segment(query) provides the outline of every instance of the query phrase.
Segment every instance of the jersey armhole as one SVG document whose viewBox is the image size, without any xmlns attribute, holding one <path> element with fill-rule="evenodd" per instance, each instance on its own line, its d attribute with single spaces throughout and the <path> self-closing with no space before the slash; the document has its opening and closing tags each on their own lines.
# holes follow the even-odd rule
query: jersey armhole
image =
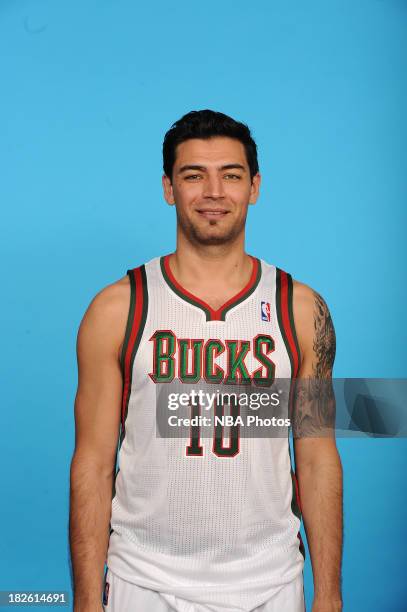
<svg viewBox="0 0 407 612">
<path fill-rule="evenodd" d="M 291 365 L 291 378 L 296 378 L 300 369 L 301 359 L 301 355 L 296 331 L 294 322 L 293 309 L 293 284 L 292 275 L 276 267 L 276 305 L 277 317 L 281 333 L 284 341 Z"/>
<path fill-rule="evenodd" d="M 130 304 L 124 340 L 120 359 L 123 381 L 120 446 L 122 444 L 125 434 L 125 425 L 132 388 L 133 368 L 134 362 L 144 329 L 146 321 L 148 308 L 148 299 L 147 280 L 145 266 L 141 266 L 127 271 L 130 279 Z"/>
<path fill-rule="evenodd" d="M 127 275 L 129 276 L 130 286 L 130 302 L 127 320 L 124 339 L 120 356 L 120 364 L 123 377 L 124 377 L 125 365 L 125 357 L 128 346 L 134 319 L 135 301 L 135 280 L 133 270 L 127 270 Z"/>
<path fill-rule="evenodd" d="M 294 317 L 294 313 L 293 302 L 294 301 L 293 280 L 291 274 L 287 274 L 288 278 L 288 308 L 289 316 L 294 342 L 298 356 L 298 370 L 300 369 L 302 361 L 302 356 L 297 333 L 295 325 Z"/>
</svg>

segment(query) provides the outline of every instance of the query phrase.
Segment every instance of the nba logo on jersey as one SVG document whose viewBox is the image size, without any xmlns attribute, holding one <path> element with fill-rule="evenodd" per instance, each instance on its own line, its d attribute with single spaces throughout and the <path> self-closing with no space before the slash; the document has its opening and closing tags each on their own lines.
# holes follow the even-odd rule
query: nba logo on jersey
<svg viewBox="0 0 407 612">
<path fill-rule="evenodd" d="M 269 302 L 262 301 L 261 304 L 261 320 L 264 321 L 270 322 L 270 315 L 271 311 L 270 304 Z"/>
</svg>

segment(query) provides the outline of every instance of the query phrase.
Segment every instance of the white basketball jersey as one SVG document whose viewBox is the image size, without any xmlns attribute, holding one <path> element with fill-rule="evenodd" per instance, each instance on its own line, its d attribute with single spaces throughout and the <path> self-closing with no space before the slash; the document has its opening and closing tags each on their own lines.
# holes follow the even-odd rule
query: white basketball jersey
<svg viewBox="0 0 407 612">
<path fill-rule="evenodd" d="M 297 485 L 291 462 L 288 436 L 243 437 L 225 439 L 214 434 L 213 439 L 200 437 L 199 427 L 191 429 L 191 437 L 158 437 L 156 430 L 156 389 L 175 384 L 199 387 L 200 380 L 212 384 L 243 383 L 247 377 L 262 390 L 271 379 L 291 379 L 297 375 L 300 364 L 300 353 L 294 326 L 292 303 L 292 278 L 287 272 L 254 257 L 251 278 L 244 289 L 217 310 L 182 288 L 171 273 L 168 254 L 129 271 L 131 300 L 122 354 L 123 386 L 122 419 L 118 457 L 119 465 L 112 504 L 111 529 L 107 565 L 117 576 L 141 586 L 198 603 L 246 611 L 260 605 L 303 572 L 304 550 L 299 532 L 301 519 Z"/>
</svg>

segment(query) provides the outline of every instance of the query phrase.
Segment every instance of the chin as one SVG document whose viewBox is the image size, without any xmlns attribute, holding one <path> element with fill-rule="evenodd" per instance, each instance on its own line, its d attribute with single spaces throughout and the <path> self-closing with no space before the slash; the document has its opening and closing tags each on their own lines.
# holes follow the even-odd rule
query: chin
<svg viewBox="0 0 407 612">
<path fill-rule="evenodd" d="M 204 246 L 217 245 L 223 245 L 228 243 L 231 241 L 230 238 L 211 236 L 213 237 L 204 237 L 196 238 L 195 241 L 197 243 Z"/>
<path fill-rule="evenodd" d="M 179 222 L 184 234 L 189 240 L 192 243 L 196 243 L 203 246 L 220 245 L 224 245 L 233 242 L 244 229 L 244 224 L 239 226 L 238 225 L 226 227 L 222 227 L 219 223 L 215 222 L 202 224 L 185 223 L 183 219 L 180 217 Z"/>
<path fill-rule="evenodd" d="M 194 242 L 196 242 L 202 245 L 221 245 L 229 243 L 235 240 L 236 236 L 234 232 L 225 233 L 217 232 L 206 232 L 194 231 L 192 237 Z"/>
</svg>

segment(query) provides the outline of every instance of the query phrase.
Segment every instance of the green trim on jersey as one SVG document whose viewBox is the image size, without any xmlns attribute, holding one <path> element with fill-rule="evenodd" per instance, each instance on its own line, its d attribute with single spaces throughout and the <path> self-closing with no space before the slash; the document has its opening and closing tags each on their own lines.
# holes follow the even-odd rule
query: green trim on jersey
<svg viewBox="0 0 407 612">
<path fill-rule="evenodd" d="M 260 259 L 253 257 L 257 262 L 257 272 L 255 280 L 253 284 L 247 292 L 246 292 L 239 298 L 224 308 L 222 309 L 221 318 L 222 321 L 225 321 L 226 313 L 231 309 L 239 304 L 249 297 L 256 289 L 260 281 L 262 272 Z"/>
<path fill-rule="evenodd" d="M 171 278 L 167 275 L 167 271 L 166 271 L 164 262 L 165 256 L 160 257 L 160 265 L 162 274 L 165 280 L 170 287 L 178 296 L 192 305 L 196 306 L 203 310 L 206 316 L 206 320 L 211 320 L 211 315 L 210 310 L 205 307 L 200 303 L 196 301 L 191 297 L 180 291 L 178 287 L 172 282 Z"/>
<path fill-rule="evenodd" d="M 165 265 L 165 260 L 167 256 L 160 256 L 160 266 L 163 277 L 165 281 L 176 295 L 190 304 L 199 308 L 205 313 L 206 321 L 217 320 L 225 321 L 226 315 L 230 310 L 250 297 L 256 289 L 260 281 L 262 272 L 261 262 L 258 258 L 251 256 L 253 263 L 257 267 L 256 272 L 256 277 L 247 290 L 244 288 L 235 296 L 229 300 L 222 306 L 218 309 L 213 309 L 203 301 L 184 290 L 180 284 L 175 284 L 167 272 Z M 216 318 L 212 315 L 220 313 L 220 316 Z"/>
<path fill-rule="evenodd" d="M 136 293 L 134 276 L 129 269 L 126 274 L 129 276 L 130 286 L 130 303 L 128 316 L 126 326 L 125 336 L 120 357 L 120 363 L 123 376 L 124 376 L 124 361 L 130 337 L 133 324 L 135 307 L 135 293 Z"/>
<path fill-rule="evenodd" d="M 275 298 L 277 317 L 280 330 L 286 349 L 289 358 L 291 369 L 291 378 L 294 373 L 294 360 L 292 352 L 289 341 L 287 336 L 283 318 L 281 300 L 281 272 L 282 272 L 280 268 L 276 268 L 276 300 Z"/>
<path fill-rule="evenodd" d="M 142 300 L 143 300 L 141 316 L 131 354 L 129 370 L 129 388 L 123 420 L 124 425 L 126 420 L 128 411 L 128 407 L 131 394 L 133 370 L 134 361 L 141 339 L 145 326 L 148 309 L 148 292 L 145 265 L 140 266 L 140 267 Z M 136 307 L 137 293 L 136 282 L 131 282 L 131 290 L 133 293 L 133 297 L 134 307 L 133 314 Z M 120 446 L 121 446 L 126 432 L 122 429 L 120 439 Z M 133 274 L 131 270 L 127 270 L 131 281 Z M 128 342 L 130 337 L 132 325 L 131 324 Z"/>
<path fill-rule="evenodd" d="M 288 283 L 288 311 L 291 329 L 298 357 L 298 370 L 300 369 L 301 365 L 302 358 L 300 349 L 294 321 L 293 306 L 293 282 L 291 274 L 287 273 Z"/>
<path fill-rule="evenodd" d="M 143 264 L 140 268 L 142 298 L 143 302 L 142 310 L 134 344 L 130 358 L 129 373 L 129 386 L 124 415 L 121 421 L 119 437 L 115 460 L 115 469 L 117 464 L 117 460 L 125 435 L 125 428 L 123 428 L 127 417 L 129 400 L 131 394 L 132 376 L 134 360 L 144 329 L 146 321 L 148 308 L 148 295 L 147 280 L 145 268 Z M 136 307 L 137 291 L 136 283 L 133 270 L 127 270 L 127 274 L 130 282 L 130 300 L 129 311 L 126 325 L 125 336 L 122 349 L 120 356 L 120 363 L 123 379 L 123 392 L 126 374 L 125 369 L 125 358 L 129 344 L 133 327 Z M 116 494 L 116 480 L 120 470 L 119 466 L 113 480 L 112 491 L 112 500 Z M 114 531 L 110 528 L 110 534 Z"/>
</svg>

